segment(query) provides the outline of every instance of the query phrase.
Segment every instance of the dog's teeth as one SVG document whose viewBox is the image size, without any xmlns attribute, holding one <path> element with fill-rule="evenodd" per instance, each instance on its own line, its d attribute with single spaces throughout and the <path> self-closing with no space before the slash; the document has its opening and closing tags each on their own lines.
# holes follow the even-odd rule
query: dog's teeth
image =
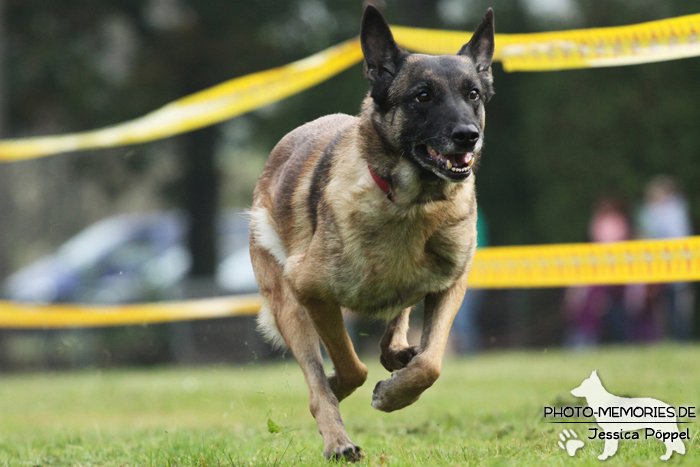
<svg viewBox="0 0 700 467">
<path fill-rule="evenodd" d="M 457 173 L 465 173 L 469 171 L 470 169 L 470 167 L 456 167 L 452 166 L 450 170 Z"/>
<path fill-rule="evenodd" d="M 452 161 L 448 160 L 447 159 L 446 164 L 448 170 L 452 170 L 453 167 L 451 162 Z"/>
<path fill-rule="evenodd" d="M 466 173 L 470 171 L 472 169 L 468 166 L 466 167 L 461 167 L 463 168 L 456 167 L 452 167 L 451 171 L 459 173 Z"/>
</svg>

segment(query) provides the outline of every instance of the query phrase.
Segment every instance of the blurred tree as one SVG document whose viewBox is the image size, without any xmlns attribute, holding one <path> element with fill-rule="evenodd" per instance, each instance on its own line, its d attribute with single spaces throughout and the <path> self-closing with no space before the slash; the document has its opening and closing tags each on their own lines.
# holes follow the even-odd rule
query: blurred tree
<svg viewBox="0 0 700 467">
<path fill-rule="evenodd" d="M 4 137 L 6 133 L 5 123 L 6 109 L 6 98 L 5 79 L 6 75 L 5 62 L 6 64 L 5 55 L 6 42 L 5 31 L 5 0 L 0 0 L 0 138 Z M 9 198 L 9 193 L 7 181 L 8 173 L 0 166 L 0 215 L 9 210 L 8 202 Z M 0 279 L 9 273 L 11 268 L 7 256 L 2 254 L 2 250 L 0 246 Z M 9 229 L 5 228 L 0 228 L 0 245 L 4 244 L 9 233 Z"/>
<path fill-rule="evenodd" d="M 149 67 L 156 61 L 182 96 L 202 90 L 225 80 L 270 66 L 260 59 L 269 55 L 257 39 L 261 25 L 249 19 L 257 14 L 266 19 L 286 14 L 286 3 L 276 2 L 242 3 L 218 0 L 205 2 L 189 1 L 150 0 L 145 7 L 139 2 L 125 2 L 124 7 L 149 43 L 150 49 L 146 57 Z M 190 224 L 188 243 L 192 259 L 191 276 L 197 278 L 213 278 L 218 261 L 216 235 L 216 219 L 219 198 L 217 169 L 215 159 L 218 135 L 217 127 L 209 127 L 182 136 L 184 157 L 183 165 L 182 204 L 189 216 Z M 258 45 L 241 49 L 241 44 Z M 245 53 L 246 50 L 256 50 L 254 55 Z"/>
<path fill-rule="evenodd" d="M 0 0 L 0 138 L 4 137 L 5 133 L 5 119 L 6 105 L 5 82 L 5 46 L 6 42 L 5 33 L 5 0 Z M 8 175 L 7 171 L 0 167 L 0 219 L 2 218 L 2 214 L 9 210 L 9 190 L 7 182 Z M 6 338 L 7 332 L 0 328 L 0 370 L 6 366 Z M 0 279 L 12 271 L 7 255 L 3 254 L 2 247 L 0 246 Z M 7 244 L 7 238 L 10 234 L 9 229 L 1 225 L 5 223 L 0 221 L 0 245 Z"/>
<path fill-rule="evenodd" d="M 502 239 L 503 243 L 542 243 L 586 240 L 586 227 L 594 201 L 602 192 L 612 190 L 632 199 L 639 200 L 644 184 L 656 173 L 667 173 L 677 177 L 690 190 L 697 182 L 700 170 L 697 158 L 700 153 L 700 104 L 700 89 L 696 86 L 700 59 L 694 58 L 639 66 L 526 74 L 521 74 L 517 97 L 510 102 L 519 118 L 519 124 L 513 129 L 520 143 L 519 157 L 524 161 L 518 177 L 530 185 L 531 208 L 526 220 L 528 234 L 517 238 Z M 640 8 L 638 3 L 623 1 L 590 2 L 581 0 L 578 4 L 584 26 L 608 26 L 639 22 L 691 13 L 697 7 L 686 1 L 645 2 L 649 8 Z M 685 193 L 690 197 L 696 224 L 700 216 L 700 197 L 693 191 Z"/>
<path fill-rule="evenodd" d="M 16 128 L 49 126 L 41 123 L 41 115 L 48 115 L 52 122 L 60 121 L 58 131 L 75 131 L 136 117 L 177 98 L 206 88 L 231 78 L 283 64 L 346 38 L 349 31 L 340 25 L 344 9 L 354 8 L 355 23 L 359 22 L 359 1 L 336 2 L 332 13 L 323 1 L 305 0 L 297 2 L 274 1 L 254 2 L 163 0 L 136 1 L 98 0 L 94 1 L 74 0 L 57 5 L 35 0 L 15 3 L 12 13 L 16 44 L 14 59 Z M 211 277 L 217 264 L 214 224 L 219 199 L 216 155 L 219 132 L 216 126 L 181 136 L 178 152 L 182 153 L 182 179 L 165 190 L 188 212 L 191 222 L 189 244 L 193 262 L 192 276 Z M 109 186 L 110 173 L 99 170 L 102 160 L 84 158 L 77 162 L 78 169 L 91 176 L 98 176 Z M 142 154 L 125 161 L 138 171 L 148 164 Z M 291 39 L 282 45 L 279 40 Z"/>
</svg>

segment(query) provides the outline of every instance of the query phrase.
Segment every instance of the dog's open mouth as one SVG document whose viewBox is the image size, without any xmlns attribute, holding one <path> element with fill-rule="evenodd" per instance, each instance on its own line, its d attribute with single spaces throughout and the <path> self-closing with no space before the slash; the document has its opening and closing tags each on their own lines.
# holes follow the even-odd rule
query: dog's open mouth
<svg viewBox="0 0 700 467">
<path fill-rule="evenodd" d="M 432 164 L 436 168 L 453 179 L 462 179 L 466 178 L 470 175 L 475 158 L 475 154 L 472 152 L 457 153 L 445 154 L 441 153 L 431 146 L 425 145 L 420 147 L 425 156 Z"/>
</svg>

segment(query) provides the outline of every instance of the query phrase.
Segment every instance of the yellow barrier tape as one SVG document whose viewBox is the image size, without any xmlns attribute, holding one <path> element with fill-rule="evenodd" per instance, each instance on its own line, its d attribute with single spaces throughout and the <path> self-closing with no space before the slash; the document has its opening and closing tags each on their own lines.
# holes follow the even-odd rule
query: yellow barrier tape
<svg viewBox="0 0 700 467">
<path fill-rule="evenodd" d="M 178 100 L 135 120 L 97 130 L 71 134 L 0 141 L 0 162 L 18 161 L 65 152 L 118 146 L 148 142 L 194 130 L 226 120 L 290 96 L 315 85 L 337 74 L 362 60 L 362 54 L 358 39 L 352 39 L 289 65 L 237 78 Z M 628 26 L 528 34 L 496 34 L 495 60 L 501 60 L 506 71 L 539 71 L 638 64 L 696 56 L 700 56 L 700 14 Z M 422 29 L 392 26 L 397 43 L 410 50 L 434 54 L 454 54 L 470 37 L 472 33 Z"/>
<path fill-rule="evenodd" d="M 242 296 L 221 297 L 178 302 L 166 302 L 118 305 L 111 306 L 66 304 L 34 304 L 0 301 L 0 328 L 44 329 L 59 328 L 120 326 L 171 322 L 256 314 L 260 308 L 261 303 L 259 295 L 246 295 Z"/>
<path fill-rule="evenodd" d="M 478 251 L 474 260 L 469 279 L 469 285 L 474 288 L 518 288 L 624 284 L 631 283 L 662 283 L 700 280 L 700 236 L 669 240 L 641 240 L 602 244 L 592 244 L 588 243 L 534 246 L 485 248 Z"/>
<path fill-rule="evenodd" d="M 524 34 L 496 34 L 494 60 L 501 61 L 506 71 L 544 71 L 596 67 L 620 66 L 664 61 L 690 57 L 700 56 L 700 14 L 686 16 L 626 26 Z M 397 43 L 411 50 L 431 54 L 454 54 L 471 37 L 471 33 L 396 27 L 392 28 Z"/>
<path fill-rule="evenodd" d="M 476 254 L 469 279 L 469 288 L 525 288 L 638 283 L 655 283 L 700 281 L 700 236 L 670 240 L 633 241 L 605 244 L 592 244 L 588 243 L 513 247 L 495 247 L 479 249 Z M 251 295 L 176 302 L 111 306 L 96 306 L 61 304 L 40 305 L 0 302 L 0 328 L 48 329 L 55 328 L 133 325 L 256 314 L 261 304 L 258 296 Z"/>
<path fill-rule="evenodd" d="M 140 118 L 116 125 L 93 131 L 55 136 L 38 137 L 0 141 L 0 161 L 16 161 L 46 156 L 63 152 L 119 146 L 147 142 L 199 129 L 234 117 L 298 93 L 328 79 L 362 60 L 362 54 L 358 39 L 353 39 L 288 65 L 240 77 L 182 98 Z"/>
</svg>

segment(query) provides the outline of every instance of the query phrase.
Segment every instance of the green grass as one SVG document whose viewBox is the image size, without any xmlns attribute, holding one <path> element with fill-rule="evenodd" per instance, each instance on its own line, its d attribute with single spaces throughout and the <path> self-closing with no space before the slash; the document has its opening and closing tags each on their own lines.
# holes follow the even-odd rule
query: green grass
<svg viewBox="0 0 700 467">
<path fill-rule="evenodd" d="M 281 363 L 237 367 L 171 368 L 26 375 L 0 375 L 0 466 L 290 466 L 327 465 L 322 458 L 322 442 L 308 409 L 307 391 L 297 362 L 289 358 Z M 559 351 L 506 352 L 490 353 L 462 359 L 446 359 L 440 380 L 413 406 L 387 415 L 369 407 L 375 381 L 389 376 L 373 357 L 368 383 L 340 405 L 350 437 L 365 450 L 366 458 L 361 465 L 384 466 L 497 465 L 537 466 L 546 465 L 601 465 L 596 457 L 604 449 L 602 440 L 588 441 L 573 459 L 557 447 L 557 435 L 564 426 L 542 421 L 543 405 L 577 401 L 567 393 L 596 369 L 608 390 L 618 395 L 655 397 L 674 405 L 700 405 L 700 347 L 665 346 L 640 348 L 615 348 L 579 353 Z M 621 441 L 618 453 L 602 465 L 700 465 L 697 424 L 690 424 L 691 441 L 686 441 L 687 454 L 664 463 L 658 459 L 665 449 L 657 440 Z M 580 437 L 587 436 L 588 425 L 573 425 Z M 268 419 L 281 427 L 281 433 L 269 433 Z"/>
</svg>

